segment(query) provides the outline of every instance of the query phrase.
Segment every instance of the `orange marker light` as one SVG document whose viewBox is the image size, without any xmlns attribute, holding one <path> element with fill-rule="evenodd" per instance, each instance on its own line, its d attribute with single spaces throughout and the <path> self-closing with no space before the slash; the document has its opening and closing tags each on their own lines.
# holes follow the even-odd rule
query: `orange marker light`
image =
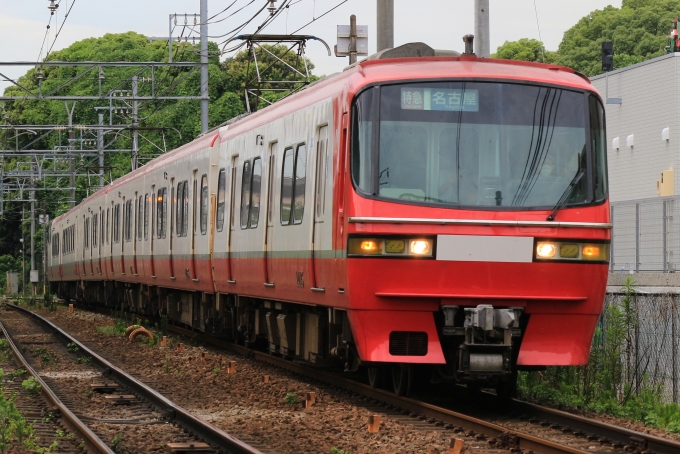
<svg viewBox="0 0 680 454">
<path fill-rule="evenodd" d="M 600 255 L 600 248 L 597 246 L 584 246 L 583 249 L 582 254 L 587 257 L 595 257 Z"/>
<path fill-rule="evenodd" d="M 372 240 L 363 240 L 360 245 L 360 249 L 365 252 L 373 252 L 377 250 L 378 249 L 378 245 L 376 241 Z"/>
</svg>

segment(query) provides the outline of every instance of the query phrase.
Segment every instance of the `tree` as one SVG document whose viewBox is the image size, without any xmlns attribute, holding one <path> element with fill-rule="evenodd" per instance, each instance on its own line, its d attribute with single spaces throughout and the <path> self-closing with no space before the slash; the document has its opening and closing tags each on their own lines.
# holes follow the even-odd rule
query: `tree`
<svg viewBox="0 0 680 454">
<path fill-rule="evenodd" d="M 546 51 L 541 41 L 529 38 L 523 38 L 517 41 L 507 41 L 502 45 L 498 47 L 496 53 L 492 55 L 492 58 L 496 58 L 514 60 L 519 60 L 535 62 L 553 63 L 556 56 L 556 52 Z"/>
<path fill-rule="evenodd" d="M 616 69 L 644 61 L 665 54 L 664 47 L 668 45 L 668 36 L 672 26 L 671 21 L 680 15 L 680 0 L 623 0 L 621 9 L 609 6 L 601 10 L 594 11 L 584 17 L 575 25 L 566 31 L 557 53 L 556 63 L 571 67 L 590 76 L 601 74 L 601 42 L 606 41 L 613 41 L 615 50 L 614 63 Z"/>
</svg>

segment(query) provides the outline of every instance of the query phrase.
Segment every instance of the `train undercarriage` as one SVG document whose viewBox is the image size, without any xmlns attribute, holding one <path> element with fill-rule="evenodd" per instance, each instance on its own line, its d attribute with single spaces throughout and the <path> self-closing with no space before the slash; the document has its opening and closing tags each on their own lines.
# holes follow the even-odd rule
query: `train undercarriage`
<svg viewBox="0 0 680 454">
<path fill-rule="evenodd" d="M 244 345 L 265 350 L 271 354 L 328 367 L 342 368 L 348 372 L 355 372 L 362 368 L 367 371 L 368 381 L 371 386 L 384 388 L 403 396 L 431 383 L 453 383 L 466 384 L 470 389 L 495 388 L 499 396 L 507 397 L 514 395 L 517 374 L 516 363 L 522 336 L 528 322 L 528 316 L 521 307 L 497 308 L 487 304 L 481 304 L 474 307 L 446 306 L 434 315 L 447 364 L 434 365 L 362 362 L 355 348 L 349 320 L 344 310 L 317 306 L 312 306 L 232 295 L 190 292 L 151 286 L 110 281 L 102 282 L 54 282 L 51 289 L 60 299 L 153 317 L 167 317 L 169 322 L 211 335 L 230 339 Z"/>
</svg>

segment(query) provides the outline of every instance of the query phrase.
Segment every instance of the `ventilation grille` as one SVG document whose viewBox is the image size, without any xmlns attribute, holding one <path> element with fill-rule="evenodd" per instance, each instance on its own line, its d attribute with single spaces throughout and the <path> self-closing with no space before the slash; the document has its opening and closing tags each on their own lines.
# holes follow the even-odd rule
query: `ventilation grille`
<svg viewBox="0 0 680 454">
<path fill-rule="evenodd" d="M 426 332 L 395 332 L 390 333 L 389 353 L 394 356 L 426 356 L 428 351 L 428 336 Z"/>
</svg>

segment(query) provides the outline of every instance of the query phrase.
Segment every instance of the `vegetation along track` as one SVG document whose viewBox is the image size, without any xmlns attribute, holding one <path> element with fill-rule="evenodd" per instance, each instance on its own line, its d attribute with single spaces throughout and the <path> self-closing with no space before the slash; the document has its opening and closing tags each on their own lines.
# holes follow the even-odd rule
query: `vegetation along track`
<svg viewBox="0 0 680 454">
<path fill-rule="evenodd" d="M 203 448 L 216 452 L 235 454 L 260 454 L 258 450 L 193 415 L 125 372 L 94 352 L 49 321 L 32 312 L 18 306 L 8 305 L 4 307 L 15 309 L 10 315 L 6 310 L 2 317 L 6 326 L 1 326 L 4 334 L 27 371 L 37 379 L 43 388 L 43 393 L 65 418 L 68 427 L 82 439 L 90 452 L 122 453 L 168 452 L 170 442 L 188 446 L 188 450 Z M 22 351 L 30 353 L 29 359 L 22 357 Z M 109 444 L 102 442 L 101 438 L 111 440 Z M 108 394 L 99 394 L 95 391 L 108 391 Z"/>
<path fill-rule="evenodd" d="M 397 396 L 393 393 L 371 387 L 362 383 L 304 365 L 207 336 L 199 336 L 202 341 L 246 355 L 287 370 L 355 393 L 372 402 L 374 411 L 383 413 L 392 418 L 415 418 L 435 426 L 439 425 L 480 440 L 486 438 L 491 447 L 546 453 L 619 452 L 645 454 L 680 454 L 680 442 L 636 431 L 561 411 L 540 406 L 517 400 L 501 401 L 494 395 L 483 392 L 469 393 L 466 388 L 447 385 L 436 385 L 433 392 L 423 395 L 423 401 Z M 441 407 L 443 394 L 448 394 L 447 406 L 464 407 L 465 414 Z M 197 336 L 195 333 L 172 325 L 171 330 L 187 336 Z M 428 401 L 437 401 L 438 405 L 429 404 Z"/>
</svg>

